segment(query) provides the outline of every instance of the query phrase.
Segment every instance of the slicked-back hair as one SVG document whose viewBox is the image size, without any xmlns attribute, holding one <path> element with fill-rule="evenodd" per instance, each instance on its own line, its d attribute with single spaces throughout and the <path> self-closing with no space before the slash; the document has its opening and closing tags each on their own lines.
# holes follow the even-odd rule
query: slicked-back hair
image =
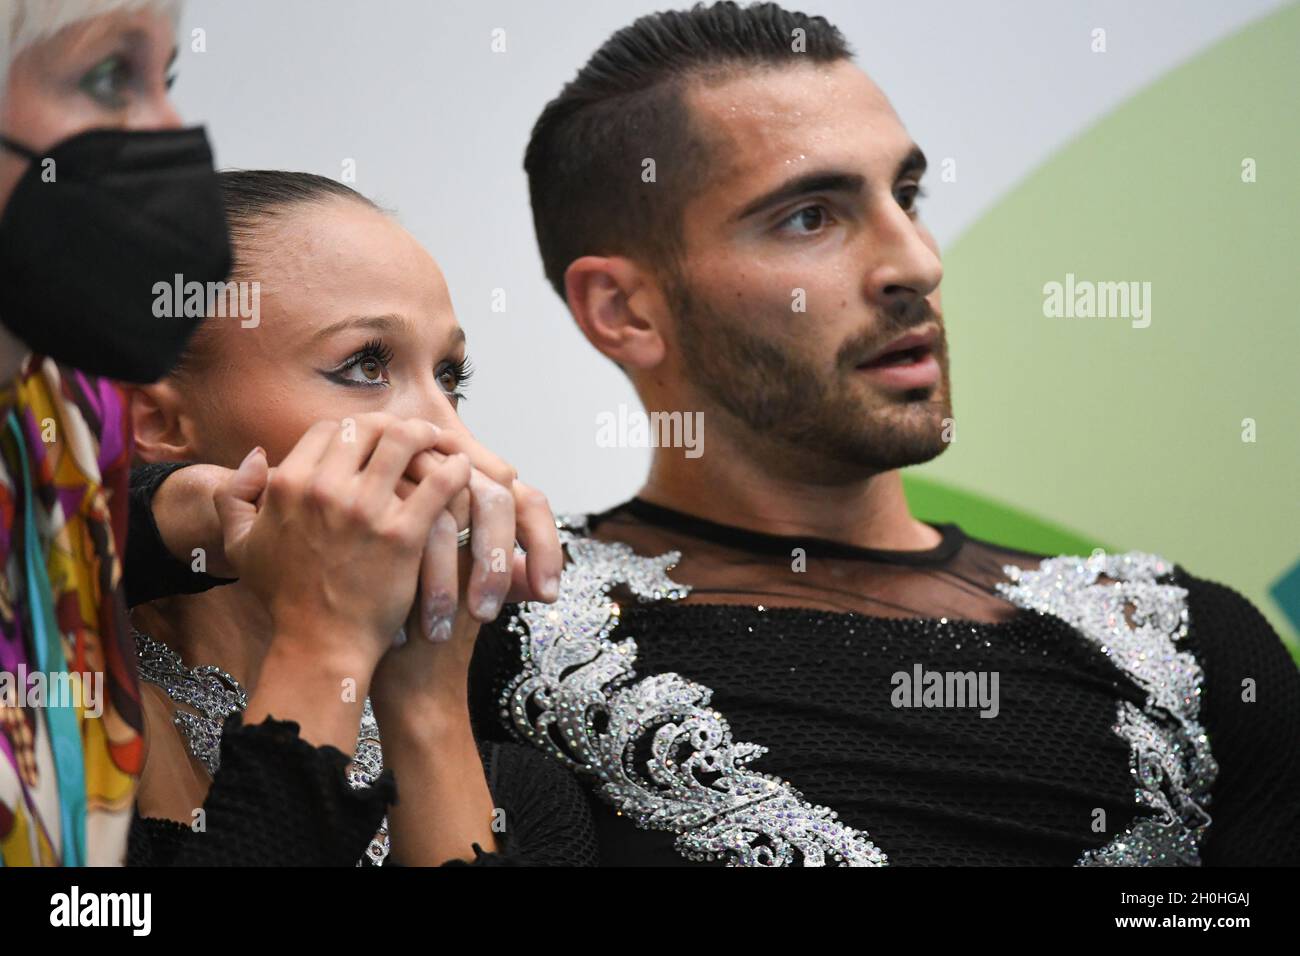
<svg viewBox="0 0 1300 956">
<path fill-rule="evenodd" d="M 306 172 L 277 170 L 223 170 L 217 176 L 235 252 L 235 273 L 240 271 L 239 251 L 266 221 L 282 211 L 305 204 L 319 203 L 334 199 L 345 199 L 378 209 L 370 199 L 343 183 L 323 176 Z"/>
<path fill-rule="evenodd" d="M 258 241 L 264 228 L 277 216 L 305 205 L 321 204 L 334 200 L 351 201 L 384 213 L 373 201 L 345 184 L 324 176 L 305 172 L 259 169 L 255 170 L 223 170 L 218 173 L 218 181 L 232 245 L 233 261 L 229 281 L 254 280 L 257 274 L 256 261 L 261 247 Z M 188 377 L 206 368 L 219 323 L 209 320 L 199 326 L 170 374 L 177 378 Z"/>
<path fill-rule="evenodd" d="M 853 55 L 841 32 L 823 18 L 786 10 L 773 2 L 741 6 L 731 1 L 644 16 L 612 35 L 543 111 L 533 129 L 525 158 L 536 235 L 548 280 L 564 299 L 564 274 L 571 262 L 587 254 L 636 256 L 657 269 L 671 269 L 680 244 L 683 208 L 707 180 L 711 148 L 706 131 L 692 125 L 686 98 L 687 83 L 744 69 L 833 62 Z M 654 159 L 655 182 L 643 181 L 644 160 Z"/>
</svg>

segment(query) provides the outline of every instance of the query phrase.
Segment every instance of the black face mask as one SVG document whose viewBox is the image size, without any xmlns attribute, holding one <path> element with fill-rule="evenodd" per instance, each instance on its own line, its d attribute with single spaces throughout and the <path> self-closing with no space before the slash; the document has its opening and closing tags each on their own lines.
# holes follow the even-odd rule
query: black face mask
<svg viewBox="0 0 1300 956">
<path fill-rule="evenodd" d="M 218 181 L 203 128 L 155 131 L 93 130 L 68 138 L 43 155 L 0 135 L 0 145 L 32 160 L 0 216 L 0 322 L 34 351 L 92 374 L 134 383 L 153 382 L 171 370 L 203 316 L 174 314 L 172 286 L 225 281 L 231 267 L 231 247 Z"/>
</svg>

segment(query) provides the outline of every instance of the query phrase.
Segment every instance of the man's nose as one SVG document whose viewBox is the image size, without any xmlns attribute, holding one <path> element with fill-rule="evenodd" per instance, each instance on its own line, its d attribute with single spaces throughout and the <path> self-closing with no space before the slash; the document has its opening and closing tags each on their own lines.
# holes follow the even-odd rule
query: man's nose
<svg viewBox="0 0 1300 956">
<path fill-rule="evenodd" d="M 872 302 L 883 308 L 898 307 L 907 301 L 928 296 L 938 288 L 943 276 L 942 261 L 921 226 L 894 202 L 874 216 L 870 237 L 872 248 L 868 254 L 869 267 L 865 279 L 865 293 Z"/>
</svg>

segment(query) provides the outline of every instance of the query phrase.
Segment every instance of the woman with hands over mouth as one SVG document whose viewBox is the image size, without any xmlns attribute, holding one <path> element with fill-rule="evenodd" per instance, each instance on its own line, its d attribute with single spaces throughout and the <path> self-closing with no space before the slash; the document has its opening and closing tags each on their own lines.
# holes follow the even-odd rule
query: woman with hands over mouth
<svg viewBox="0 0 1300 956">
<path fill-rule="evenodd" d="M 173 374 L 132 394 L 138 453 L 147 463 L 133 494 L 157 520 L 154 537 L 193 568 L 238 580 L 222 586 L 175 563 L 151 591 L 141 589 L 143 567 L 133 565 L 135 611 L 147 745 L 129 856 L 134 863 L 352 864 L 360 860 L 425 866 L 457 861 L 580 864 L 595 860 L 587 799 L 562 769 L 518 745 L 477 746 L 468 723 L 467 670 L 480 622 L 494 619 L 506 600 L 555 600 L 562 558 L 553 518 L 543 496 L 518 481 L 513 468 L 475 442 L 456 414 L 469 373 L 464 340 L 436 263 L 398 223 L 347 186 L 310 174 L 250 171 L 221 174 L 235 254 L 234 280 L 260 283 L 261 314 L 256 324 L 210 317 Z"/>
</svg>

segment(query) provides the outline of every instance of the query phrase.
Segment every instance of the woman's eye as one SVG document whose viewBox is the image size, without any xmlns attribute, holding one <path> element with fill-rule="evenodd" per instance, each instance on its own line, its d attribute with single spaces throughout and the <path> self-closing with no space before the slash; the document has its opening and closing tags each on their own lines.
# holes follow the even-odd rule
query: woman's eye
<svg viewBox="0 0 1300 956">
<path fill-rule="evenodd" d="M 438 375 L 437 380 L 440 387 L 455 403 L 464 398 L 464 387 L 468 380 L 468 376 L 460 367 L 452 366 L 443 369 Z"/>
<path fill-rule="evenodd" d="M 781 222 L 778 228 L 783 231 L 792 232 L 798 235 L 809 235 L 820 231 L 830 223 L 831 219 L 829 212 L 824 205 L 812 205 L 800 209 Z"/>
<path fill-rule="evenodd" d="M 113 56 L 103 61 L 87 73 L 83 78 L 80 85 L 82 90 L 103 105 L 114 108 L 120 107 L 123 102 L 123 92 L 127 86 L 130 78 L 130 67 L 122 56 Z"/>
<path fill-rule="evenodd" d="M 369 386 L 379 386 L 388 384 L 387 365 L 377 357 L 367 356 L 359 359 L 347 366 L 338 373 L 338 378 L 347 383 Z"/>
<path fill-rule="evenodd" d="M 440 387 L 454 404 L 465 398 L 465 389 L 473 375 L 473 366 L 467 357 L 443 366 L 437 373 L 436 379 Z"/>
</svg>

